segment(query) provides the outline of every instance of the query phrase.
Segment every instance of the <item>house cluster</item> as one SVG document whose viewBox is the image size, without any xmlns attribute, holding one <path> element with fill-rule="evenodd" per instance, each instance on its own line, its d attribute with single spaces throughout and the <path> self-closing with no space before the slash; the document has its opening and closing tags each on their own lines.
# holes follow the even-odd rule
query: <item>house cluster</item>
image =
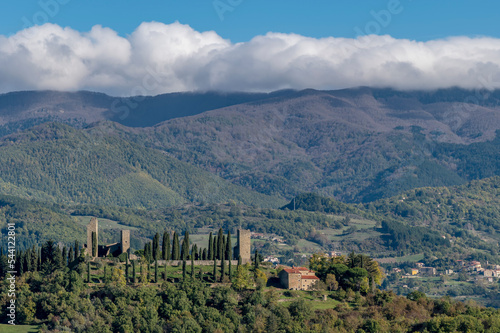
<svg viewBox="0 0 500 333">
<path fill-rule="evenodd" d="M 341 252 L 335 251 L 330 251 L 328 254 L 329 257 L 339 257 L 343 254 Z"/>
<path fill-rule="evenodd" d="M 412 268 L 410 272 L 403 276 L 403 278 L 407 278 L 421 276 L 435 276 L 436 274 L 436 269 L 433 267 L 425 267 L 424 264 L 419 262 L 415 264 L 416 268 Z M 393 272 L 396 273 L 400 273 L 403 271 L 399 268 L 393 268 Z"/>
<path fill-rule="evenodd" d="M 484 268 L 479 261 L 475 261 L 467 262 L 459 260 L 459 264 L 461 265 L 463 270 L 467 271 L 471 274 L 482 274 L 484 277 L 490 281 L 493 281 L 493 278 L 500 278 L 500 265 L 487 265 L 488 268 Z"/>
<path fill-rule="evenodd" d="M 308 269 L 304 267 L 285 267 L 280 271 L 279 276 L 281 286 L 285 289 L 298 290 L 310 290 L 313 286 L 319 279 L 315 274 L 315 272 Z"/>
<path fill-rule="evenodd" d="M 269 262 L 276 265 L 277 264 L 281 263 L 280 262 L 279 258 L 271 256 L 269 256 L 265 258 L 264 257 L 263 262 Z"/>
</svg>

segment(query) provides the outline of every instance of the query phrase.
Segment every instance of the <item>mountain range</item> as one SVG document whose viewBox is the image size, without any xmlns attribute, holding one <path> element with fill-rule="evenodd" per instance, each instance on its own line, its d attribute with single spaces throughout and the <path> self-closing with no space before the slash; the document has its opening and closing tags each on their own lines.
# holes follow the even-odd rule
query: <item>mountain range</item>
<svg viewBox="0 0 500 333">
<path fill-rule="evenodd" d="M 0 173 L 1 193 L 61 201 L 154 207 L 192 201 L 206 201 L 208 196 L 200 195 L 199 182 L 189 180 L 198 175 L 203 179 L 210 178 L 231 190 L 216 199 L 228 200 L 232 197 L 245 203 L 258 205 L 264 201 L 273 206 L 283 205 L 284 200 L 303 192 L 315 192 L 347 202 L 367 202 L 392 196 L 416 187 L 460 185 L 470 180 L 498 175 L 500 168 L 498 131 L 500 127 L 500 91 L 470 91 L 459 89 L 431 91 L 397 91 L 389 89 L 356 88 L 335 91 L 287 90 L 270 93 L 182 93 L 145 97 L 119 98 L 91 92 L 19 92 L 0 95 L 0 153 L 3 167 Z M 158 197 L 150 203 L 134 194 L 136 188 L 147 189 L 148 197 Z M 96 190 L 91 190 L 71 186 L 93 180 Z M 182 178 L 192 187 L 173 184 Z M 99 193 L 111 183 L 118 188 Z M 172 173 L 171 165 L 182 174 Z M 235 194 L 246 192 L 246 199 Z"/>
</svg>

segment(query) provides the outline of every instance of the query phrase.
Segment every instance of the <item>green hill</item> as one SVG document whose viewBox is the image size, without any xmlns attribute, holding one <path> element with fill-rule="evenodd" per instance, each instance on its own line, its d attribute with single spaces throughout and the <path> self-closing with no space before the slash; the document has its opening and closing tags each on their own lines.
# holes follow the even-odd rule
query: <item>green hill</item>
<svg viewBox="0 0 500 333">
<path fill-rule="evenodd" d="M 103 125 L 83 130 L 79 130 L 63 124 L 49 123 L 34 128 L 28 131 L 6 137 L 0 141 L 0 194 L 4 194 L 52 202 L 93 204 L 105 206 L 121 206 L 143 208 L 149 208 L 175 206 L 188 202 L 201 202 L 212 203 L 233 200 L 237 202 L 264 207 L 276 207 L 283 203 L 277 198 L 261 194 L 230 183 L 212 174 L 182 162 L 157 150 L 145 148 L 135 143 L 121 139 L 114 131 L 114 127 Z"/>
</svg>

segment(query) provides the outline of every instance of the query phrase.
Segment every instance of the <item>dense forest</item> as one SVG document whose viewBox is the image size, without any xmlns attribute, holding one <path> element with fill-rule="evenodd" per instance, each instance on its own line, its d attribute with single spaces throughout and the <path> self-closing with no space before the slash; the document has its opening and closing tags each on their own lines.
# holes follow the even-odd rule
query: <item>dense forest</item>
<svg viewBox="0 0 500 333">
<path fill-rule="evenodd" d="M 431 299 L 417 290 L 404 297 L 395 295 L 392 291 L 381 291 L 376 288 L 382 277 L 377 264 L 369 257 L 354 254 L 332 259 L 315 255 L 310 262 L 311 268 L 317 269 L 321 280 L 309 292 L 285 291 L 269 286 L 277 272 L 258 264 L 238 266 L 234 273 L 229 275 L 226 283 L 213 284 L 203 278 L 212 274 L 196 270 L 196 274 L 184 274 L 173 282 L 149 273 L 149 267 L 136 274 L 135 263 L 131 274 L 130 267 L 112 261 L 102 262 L 98 271 L 93 271 L 92 281 L 88 282 L 90 263 L 82 256 L 74 257 L 79 251 L 67 253 L 69 261 L 52 242 L 46 242 L 39 251 L 28 251 L 34 264 L 17 279 L 16 323 L 39 325 L 40 332 L 72 331 L 79 332 L 279 332 L 498 332 L 500 328 L 500 310 L 480 307 L 473 302 L 453 302 L 449 298 Z M 5 293 L 0 300 L 0 316 L 8 321 L 6 314 L 8 298 Z M 213 274 L 224 274 L 224 269 Z"/>
</svg>

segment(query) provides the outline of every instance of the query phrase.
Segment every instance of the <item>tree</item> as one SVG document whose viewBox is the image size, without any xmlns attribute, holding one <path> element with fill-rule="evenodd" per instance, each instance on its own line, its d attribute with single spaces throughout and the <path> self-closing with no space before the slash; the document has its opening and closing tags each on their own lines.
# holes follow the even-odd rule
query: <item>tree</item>
<svg viewBox="0 0 500 333">
<path fill-rule="evenodd" d="M 204 248 L 202 254 L 202 260 L 208 260 L 207 250 L 208 249 Z"/>
<path fill-rule="evenodd" d="M 222 283 L 225 276 L 225 264 L 224 251 L 222 251 L 221 254 L 221 275 L 220 280 Z"/>
<path fill-rule="evenodd" d="M 92 257 L 97 257 L 98 253 L 98 249 L 97 238 L 96 232 L 92 232 Z"/>
<path fill-rule="evenodd" d="M 255 253 L 254 264 L 254 268 L 255 270 L 259 269 L 259 257 L 258 250 L 256 250 Z"/>
<path fill-rule="evenodd" d="M 213 252 L 212 253 L 213 246 L 213 238 L 212 233 L 211 231 L 209 235 L 208 252 L 208 260 L 213 260 L 213 256 L 212 258 Z"/>
<path fill-rule="evenodd" d="M 153 239 L 152 250 L 152 259 L 155 260 L 159 259 L 160 255 L 159 242 L 159 237 L 160 237 L 159 233 L 156 233 Z"/>
<path fill-rule="evenodd" d="M 217 280 L 217 261 L 218 260 L 214 259 L 213 270 L 213 282 L 215 283 Z"/>
<path fill-rule="evenodd" d="M 191 255 L 191 278 L 194 278 L 194 257 L 195 256 Z"/>
<path fill-rule="evenodd" d="M 80 256 L 79 247 L 79 242 L 77 241 L 75 241 L 74 247 L 75 259 L 79 257 Z"/>
<path fill-rule="evenodd" d="M 186 260 L 187 259 L 183 258 L 182 263 L 182 275 L 184 282 L 186 278 Z"/>
<path fill-rule="evenodd" d="M 71 264 L 74 260 L 75 259 L 74 256 L 73 249 L 74 248 L 70 247 L 68 253 L 68 263 Z"/>
<path fill-rule="evenodd" d="M 158 259 L 155 259 L 155 271 L 154 275 L 155 283 L 158 283 Z"/>
<path fill-rule="evenodd" d="M 133 283 L 136 284 L 136 260 L 133 260 L 132 263 L 132 267 Z"/>
<path fill-rule="evenodd" d="M 255 272 L 255 280 L 257 288 L 257 289 L 261 290 L 266 286 L 267 282 L 267 277 L 265 273 L 259 269 L 256 269 Z"/>
<path fill-rule="evenodd" d="M 107 283 L 114 286 L 123 287 L 126 285 L 126 281 L 124 276 L 124 272 L 120 269 L 115 267 L 116 268 L 112 269 L 111 274 L 108 278 L 107 281 Z"/>
<path fill-rule="evenodd" d="M 68 266 L 68 252 L 66 248 L 66 246 L 64 246 L 62 250 L 62 258 L 63 266 Z M 29 252 L 27 250 L 26 255 L 29 256 Z"/>
<path fill-rule="evenodd" d="M 172 260 L 179 260 L 180 258 L 179 240 L 177 232 L 174 232 L 173 238 L 172 253 Z"/>
<path fill-rule="evenodd" d="M 224 243 L 223 237 L 224 237 L 222 228 L 220 228 L 218 233 L 217 240 L 217 259 L 221 259 L 222 257 L 222 253 L 224 248 L 223 247 L 223 241 Z"/>
<path fill-rule="evenodd" d="M 170 236 L 168 232 L 164 232 L 163 236 L 162 251 L 162 259 L 165 260 L 169 260 L 170 258 Z"/>
<path fill-rule="evenodd" d="M 248 265 L 238 265 L 235 277 L 234 276 L 232 287 L 239 291 L 250 288 L 251 284 L 251 276 L 248 267 Z"/>
<path fill-rule="evenodd" d="M 325 283 L 327 287 L 328 290 L 332 291 L 337 290 L 339 285 L 334 274 L 327 274 L 325 281 Z"/>
<path fill-rule="evenodd" d="M 231 281 L 232 277 L 232 262 L 231 264 L 232 256 L 232 252 L 231 235 L 229 231 L 228 230 L 227 236 L 226 247 L 226 251 L 225 256 L 228 260 L 229 261 L 228 265 L 228 272 L 229 278 Z"/>
<path fill-rule="evenodd" d="M 189 257 L 189 235 L 188 231 L 186 231 L 182 242 L 181 257 L 182 260 L 187 260 Z"/>
<path fill-rule="evenodd" d="M 108 280 L 107 273 L 107 266 L 108 265 L 104 264 L 104 268 L 103 277 L 104 283 L 105 283 L 109 282 L 106 280 Z"/>
<path fill-rule="evenodd" d="M 213 245 L 212 248 L 212 254 L 213 260 L 216 260 L 217 258 L 217 236 L 214 236 L 214 239 L 212 245 Z"/>
<path fill-rule="evenodd" d="M 125 267 L 126 282 L 128 283 L 129 281 L 129 258 L 127 253 Z"/>
<path fill-rule="evenodd" d="M 91 272 L 90 261 L 88 261 L 87 264 L 87 283 L 90 283 L 91 281 Z"/>
<path fill-rule="evenodd" d="M 52 240 L 48 240 L 47 242 L 42 245 L 41 252 L 41 262 L 42 268 L 45 274 L 49 274 L 58 269 L 63 267 L 63 262 L 61 252 Z"/>
</svg>

